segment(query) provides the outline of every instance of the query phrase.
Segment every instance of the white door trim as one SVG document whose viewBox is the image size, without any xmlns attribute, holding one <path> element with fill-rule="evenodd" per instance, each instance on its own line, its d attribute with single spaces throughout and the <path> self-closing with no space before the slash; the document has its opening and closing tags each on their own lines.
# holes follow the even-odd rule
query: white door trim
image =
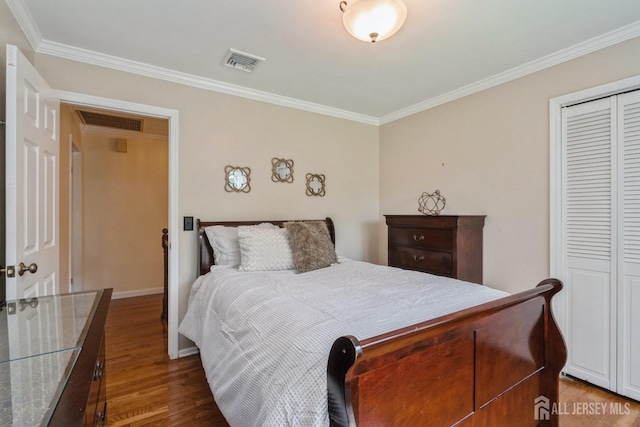
<svg viewBox="0 0 640 427">
<path fill-rule="evenodd" d="M 67 288 L 67 292 L 74 292 L 74 288 L 72 283 L 73 271 L 72 261 L 73 243 L 72 221 L 73 203 L 73 179 L 72 174 L 73 152 L 73 148 L 74 144 L 73 140 L 73 136 L 70 132 L 68 136 L 69 167 L 67 171 L 60 171 L 60 174 L 67 173 L 68 177 L 68 192 L 69 196 L 68 205 L 68 246 L 67 250 L 68 272 L 68 281 L 65 285 Z M 60 139 L 62 144 L 63 137 L 61 134 Z"/>
<path fill-rule="evenodd" d="M 178 287 L 179 269 L 179 255 L 178 232 L 180 226 L 178 214 L 179 210 L 178 154 L 179 142 L 179 111 L 166 108 L 77 93 L 65 91 L 56 90 L 55 93 L 62 103 L 68 103 L 77 105 L 145 115 L 169 120 L 169 133 L 168 137 L 169 153 L 169 169 L 168 174 L 169 178 L 168 199 L 168 225 L 171 232 L 169 236 L 168 314 L 168 351 L 170 359 L 176 359 L 179 355 L 178 314 L 179 304 L 179 291 Z"/>
<path fill-rule="evenodd" d="M 70 271 L 71 292 L 83 291 L 82 265 L 83 267 L 82 244 L 82 152 L 73 142 L 70 151 L 71 157 L 70 162 L 72 173 L 70 173 L 70 213 L 69 217 L 70 247 L 69 261 L 70 263 L 69 271 Z"/>
</svg>

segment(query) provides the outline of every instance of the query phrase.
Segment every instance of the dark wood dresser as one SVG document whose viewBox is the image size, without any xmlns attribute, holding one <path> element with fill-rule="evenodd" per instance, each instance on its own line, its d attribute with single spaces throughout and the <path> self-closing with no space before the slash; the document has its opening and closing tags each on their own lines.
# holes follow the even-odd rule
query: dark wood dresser
<svg viewBox="0 0 640 427">
<path fill-rule="evenodd" d="M 481 284 L 482 278 L 483 229 L 485 216 L 463 216 L 385 215 L 388 228 L 388 264 L 391 266 L 420 271 Z"/>
<path fill-rule="evenodd" d="M 111 289 L 29 298 L 7 302 L 0 310 L 0 425 L 43 425 L 73 427 L 94 426 L 104 426 L 106 419 L 105 325 L 112 293 Z"/>
</svg>

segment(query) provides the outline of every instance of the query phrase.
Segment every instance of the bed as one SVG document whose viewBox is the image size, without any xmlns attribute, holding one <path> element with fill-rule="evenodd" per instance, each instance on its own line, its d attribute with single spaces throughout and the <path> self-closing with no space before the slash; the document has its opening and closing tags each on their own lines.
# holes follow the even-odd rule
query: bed
<svg viewBox="0 0 640 427">
<path fill-rule="evenodd" d="M 187 313 L 180 326 L 180 332 L 198 345 L 206 375 L 219 408 L 232 426 L 264 425 L 319 426 L 455 425 L 468 426 L 518 425 L 557 425 L 558 377 L 566 359 L 566 348 L 551 311 L 551 298 L 563 287 L 559 281 L 549 278 L 528 291 L 511 295 L 480 285 L 341 258 L 327 267 L 303 273 L 292 271 L 239 271 L 236 267 L 214 266 L 215 255 L 205 231 L 210 226 L 240 227 L 267 223 L 283 228 L 288 221 L 198 222 L 198 277 L 191 291 Z M 335 229 L 330 218 L 324 220 L 331 241 L 335 244 Z"/>
</svg>

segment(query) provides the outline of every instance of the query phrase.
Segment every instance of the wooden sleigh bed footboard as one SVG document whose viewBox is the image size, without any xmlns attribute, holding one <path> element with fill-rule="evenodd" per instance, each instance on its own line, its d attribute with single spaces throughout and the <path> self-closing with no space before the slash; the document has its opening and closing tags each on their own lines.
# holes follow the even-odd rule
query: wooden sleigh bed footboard
<svg viewBox="0 0 640 427">
<path fill-rule="evenodd" d="M 328 360 L 329 412 L 332 426 L 450 426 L 511 426 L 558 425 L 558 419 L 552 405 L 558 402 L 559 374 L 566 360 L 566 346 L 551 311 L 551 297 L 562 289 L 561 281 L 549 279 L 540 283 L 536 288 L 360 342 L 354 337 L 342 337 L 335 341 Z"/>
</svg>

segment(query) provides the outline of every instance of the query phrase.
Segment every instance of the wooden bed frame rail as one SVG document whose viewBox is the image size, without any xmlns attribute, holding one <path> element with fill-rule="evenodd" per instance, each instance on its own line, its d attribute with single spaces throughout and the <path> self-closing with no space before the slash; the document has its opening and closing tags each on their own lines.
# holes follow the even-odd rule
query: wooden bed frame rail
<svg viewBox="0 0 640 427">
<path fill-rule="evenodd" d="M 511 426 L 558 425 L 558 417 L 551 406 L 558 401 L 558 378 L 566 359 L 566 346 L 551 311 L 551 297 L 562 289 L 561 281 L 549 278 L 530 290 L 359 342 L 355 337 L 347 336 L 335 341 L 328 360 L 328 378 L 329 412 L 332 426 L 376 426 L 407 425 Z"/>
<path fill-rule="evenodd" d="M 163 306 L 161 316 L 161 320 L 168 323 L 168 254 L 169 246 L 168 229 L 164 228 L 162 230 L 162 240 L 161 242 L 163 250 L 164 279 L 163 296 Z"/>
</svg>

